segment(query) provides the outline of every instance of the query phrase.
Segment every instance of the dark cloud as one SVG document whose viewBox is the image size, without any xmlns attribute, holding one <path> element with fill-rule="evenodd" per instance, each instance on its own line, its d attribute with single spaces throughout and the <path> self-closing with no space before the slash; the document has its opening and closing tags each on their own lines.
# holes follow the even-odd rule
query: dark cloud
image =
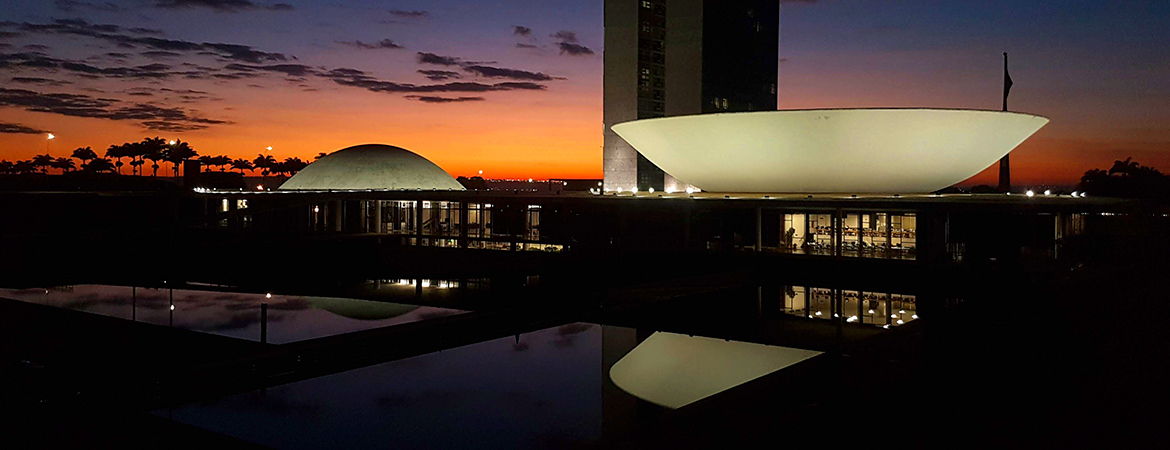
<svg viewBox="0 0 1170 450">
<path fill-rule="evenodd" d="M 249 0 L 155 0 L 152 6 L 165 9 L 210 9 L 217 12 L 227 12 L 231 13 L 255 10 L 288 11 L 294 10 L 293 6 L 289 4 L 281 3 L 266 5 L 258 4 Z"/>
<path fill-rule="evenodd" d="M 85 74 L 109 78 L 158 79 L 171 77 L 174 73 L 170 72 L 171 67 L 164 64 L 154 64 L 130 67 L 101 68 L 77 62 L 63 62 L 60 67 L 65 70 Z"/>
<path fill-rule="evenodd" d="M 85 36 L 113 43 L 123 48 L 135 48 L 142 46 L 155 50 L 182 52 L 200 52 L 228 59 L 256 64 L 256 63 L 285 61 L 296 58 L 282 54 L 258 51 L 251 46 L 221 43 L 202 43 L 153 37 L 126 35 L 120 26 L 104 24 L 92 24 L 82 19 L 58 19 L 48 24 L 38 24 L 24 23 L 20 25 L 22 31 L 36 33 L 77 35 Z M 136 30 L 157 31 L 145 29 L 134 29 Z"/>
<path fill-rule="evenodd" d="M 142 34 L 159 35 L 163 34 L 162 30 L 146 28 L 135 27 L 133 28 L 129 28 L 126 30 L 132 33 Z"/>
<path fill-rule="evenodd" d="M 565 30 L 561 30 L 554 34 L 549 35 L 561 42 L 576 43 L 578 39 L 575 32 Z"/>
<path fill-rule="evenodd" d="M 520 70 L 478 65 L 472 65 L 463 67 L 464 71 L 486 78 L 502 78 L 526 81 L 547 81 L 563 79 L 551 76 L 543 73 Z"/>
<path fill-rule="evenodd" d="M 0 39 L 6 39 L 18 37 L 23 35 L 24 34 L 19 32 L 5 31 L 0 31 Z"/>
<path fill-rule="evenodd" d="M 424 10 L 390 10 L 389 13 L 394 16 L 404 18 L 415 19 L 426 18 L 430 16 L 429 12 Z"/>
<path fill-rule="evenodd" d="M 461 77 L 458 72 L 441 70 L 418 70 L 417 72 L 425 76 L 432 81 L 442 81 L 450 79 L 456 79 Z"/>
<path fill-rule="evenodd" d="M 62 86 L 72 84 L 71 82 L 37 77 L 13 77 L 9 80 L 13 83 L 26 84 L 44 86 Z"/>
<path fill-rule="evenodd" d="M 516 43 L 515 46 L 516 48 L 529 49 L 536 49 L 540 47 L 538 45 L 522 43 Z"/>
<path fill-rule="evenodd" d="M 374 43 L 366 43 L 359 40 L 349 41 L 336 41 L 340 44 L 361 49 L 401 49 L 406 48 L 388 39 L 384 39 Z"/>
<path fill-rule="evenodd" d="M 22 47 L 22 48 L 27 50 L 31 50 L 41 52 L 43 52 L 52 49 L 48 46 L 39 44 L 29 44 Z"/>
<path fill-rule="evenodd" d="M 443 56 L 432 53 L 422 52 L 418 52 L 417 55 L 418 62 L 424 64 L 429 64 L 447 66 L 457 66 L 461 64 L 461 60 L 459 58 L 448 56 Z"/>
<path fill-rule="evenodd" d="M 558 40 L 557 45 L 560 55 L 577 56 L 585 56 L 594 54 L 593 50 L 585 46 L 578 44 L 578 39 L 576 33 L 572 31 L 562 30 L 549 36 Z"/>
<path fill-rule="evenodd" d="M 126 59 L 130 57 L 130 55 L 126 53 L 109 52 L 104 55 L 106 56 L 121 59 Z"/>
<path fill-rule="evenodd" d="M 156 50 L 158 51 L 146 51 L 139 54 L 143 56 L 150 59 L 170 59 L 178 57 L 183 55 L 181 53 L 166 51 Z"/>
<path fill-rule="evenodd" d="M 490 84 L 471 82 L 456 82 L 428 85 L 419 85 L 408 83 L 400 83 L 376 79 L 361 71 L 353 69 L 336 69 L 319 75 L 341 85 L 362 88 L 373 92 L 394 93 L 472 93 L 517 90 L 544 90 L 546 86 L 529 82 L 509 82 Z"/>
<path fill-rule="evenodd" d="M 427 96 L 409 95 L 404 98 L 406 98 L 427 103 L 448 103 L 467 102 L 484 101 L 485 97 L 452 97 Z"/>
<path fill-rule="evenodd" d="M 47 131 L 29 127 L 19 124 L 6 123 L 0 122 L 0 134 L 42 134 L 47 133 Z"/>
<path fill-rule="evenodd" d="M 162 131 L 188 131 L 206 128 L 210 125 L 227 124 L 231 122 L 200 117 L 185 109 L 162 107 L 150 104 L 128 103 L 113 99 L 92 97 L 87 95 L 58 93 L 41 93 L 28 90 L 0 88 L 0 106 L 9 106 L 23 108 L 28 111 L 49 113 L 77 117 L 97 118 L 113 120 L 137 121 L 142 125 L 150 129 Z"/>
<path fill-rule="evenodd" d="M 577 44 L 566 42 L 557 43 L 561 55 L 578 56 L 593 55 L 594 51 L 584 46 Z"/>
<path fill-rule="evenodd" d="M 513 31 L 513 35 L 525 37 L 532 37 L 532 29 L 528 27 L 524 26 L 516 25 L 512 26 Z"/>
<path fill-rule="evenodd" d="M 280 73 L 290 76 L 297 77 L 303 77 L 311 75 L 318 75 L 320 71 L 316 68 L 299 64 L 283 64 L 258 66 L 254 65 L 234 64 L 228 64 L 225 69 L 243 72 L 262 71 Z"/>
<path fill-rule="evenodd" d="M 66 12 L 84 11 L 95 12 L 116 12 L 125 11 L 126 9 L 116 4 L 109 2 L 92 2 L 68 0 L 57 0 L 53 3 L 58 10 Z"/>
</svg>

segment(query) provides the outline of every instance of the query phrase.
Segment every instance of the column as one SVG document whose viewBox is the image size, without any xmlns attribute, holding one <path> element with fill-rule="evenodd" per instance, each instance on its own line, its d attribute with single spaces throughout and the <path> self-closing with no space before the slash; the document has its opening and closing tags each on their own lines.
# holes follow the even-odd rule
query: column
<svg viewBox="0 0 1170 450">
<path fill-rule="evenodd" d="M 382 222 L 383 218 L 382 205 L 382 200 L 374 200 L 374 207 L 373 230 L 374 233 L 382 233 Z"/>
<path fill-rule="evenodd" d="M 334 223 L 333 226 L 333 231 L 338 232 L 342 232 L 343 216 L 343 202 L 339 200 L 336 200 L 331 203 L 332 214 Z"/>
<path fill-rule="evenodd" d="M 757 253 L 762 251 L 762 235 L 763 231 L 762 226 L 762 207 L 755 207 L 755 242 L 754 249 Z"/>
</svg>

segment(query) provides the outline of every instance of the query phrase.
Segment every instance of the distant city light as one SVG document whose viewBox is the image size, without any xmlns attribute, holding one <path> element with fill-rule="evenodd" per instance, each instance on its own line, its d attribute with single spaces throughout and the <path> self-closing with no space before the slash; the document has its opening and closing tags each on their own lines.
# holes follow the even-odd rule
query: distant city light
<svg viewBox="0 0 1170 450">
<path fill-rule="evenodd" d="M 1034 191 L 1030 190 L 1029 190 L 1025 192 L 1025 195 L 1028 197 L 1032 197 L 1035 195 Z"/>
<path fill-rule="evenodd" d="M 1072 197 L 1074 198 L 1078 197 L 1078 193 L 1077 191 L 1073 191 L 1071 194 Z"/>
<path fill-rule="evenodd" d="M 266 293 L 266 298 L 270 299 L 272 298 L 272 294 L 270 293 Z"/>
<path fill-rule="evenodd" d="M 263 191 L 264 189 L 263 185 L 257 185 L 257 190 Z"/>
<path fill-rule="evenodd" d="M 1051 194 L 1051 190 L 1045 190 L 1044 193 L 1045 196 L 1050 196 Z"/>
</svg>

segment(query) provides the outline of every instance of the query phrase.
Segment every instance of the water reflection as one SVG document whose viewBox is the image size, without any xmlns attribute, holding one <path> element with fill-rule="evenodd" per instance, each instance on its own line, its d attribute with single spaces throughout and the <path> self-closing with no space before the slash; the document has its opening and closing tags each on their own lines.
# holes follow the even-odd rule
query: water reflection
<svg viewBox="0 0 1170 450">
<path fill-rule="evenodd" d="M 815 351 L 662 332 L 656 332 L 628 353 L 608 371 L 613 382 L 624 391 L 649 402 L 674 409 L 682 407 L 821 354 Z"/>
<path fill-rule="evenodd" d="M 460 313 L 451 309 L 407 305 L 355 299 L 173 289 L 163 289 L 100 285 L 77 285 L 38 289 L 9 290 L 0 288 L 0 297 L 114 317 L 257 341 L 261 335 L 261 302 L 268 305 L 267 342 L 279 344 L 417 321 Z"/>
<path fill-rule="evenodd" d="M 169 412 L 175 420 L 277 448 L 531 448 L 558 447 L 595 440 L 601 436 L 601 387 L 602 383 L 601 326 L 585 324 L 573 324 L 495 340 L 286 385 L 186 406 Z"/>
<path fill-rule="evenodd" d="M 899 326 L 919 318 L 916 296 L 911 295 L 813 287 L 784 286 L 784 313 L 812 319 L 824 319 L 828 320 L 844 318 L 846 323 L 856 323 L 874 325 L 884 327 Z"/>
</svg>

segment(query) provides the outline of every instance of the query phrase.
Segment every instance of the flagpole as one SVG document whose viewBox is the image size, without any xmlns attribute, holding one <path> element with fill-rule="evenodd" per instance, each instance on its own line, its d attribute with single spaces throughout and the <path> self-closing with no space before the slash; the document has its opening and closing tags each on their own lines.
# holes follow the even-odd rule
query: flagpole
<svg viewBox="0 0 1170 450">
<path fill-rule="evenodd" d="M 999 166 L 999 176 L 998 191 L 1002 193 L 1010 193 L 1011 189 L 1009 152 L 1001 158 Z M 1012 82 L 1008 73 L 1008 54 L 1004 51 L 1004 81 L 1003 104 L 1003 111 L 1008 112 L 1008 105 L 1007 101 Z"/>
</svg>

